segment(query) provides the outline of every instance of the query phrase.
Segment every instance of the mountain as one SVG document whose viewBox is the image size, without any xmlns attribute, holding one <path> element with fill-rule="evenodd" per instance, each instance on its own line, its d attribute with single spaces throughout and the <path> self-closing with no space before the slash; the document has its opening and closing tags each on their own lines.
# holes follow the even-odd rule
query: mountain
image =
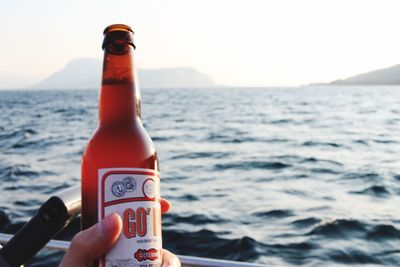
<svg viewBox="0 0 400 267">
<path fill-rule="evenodd" d="M 400 64 L 395 66 L 387 68 L 377 70 L 362 74 L 358 75 L 342 80 L 337 80 L 330 83 L 332 85 L 400 85 Z"/>
<path fill-rule="evenodd" d="M 33 88 L 40 89 L 85 89 L 98 88 L 100 81 L 101 66 L 101 62 L 99 59 L 89 58 L 81 58 L 70 61 L 66 66 L 60 70 L 52 74 L 48 77 L 33 86 Z"/>
<path fill-rule="evenodd" d="M 34 85 L 33 88 L 38 89 L 94 89 L 100 86 L 102 62 L 100 59 L 88 58 L 81 58 L 70 61 L 64 68 L 52 74 L 48 77 L 40 82 Z M 207 74 L 197 71 L 196 69 L 183 67 L 179 68 L 149 69 L 139 69 L 138 74 L 140 86 L 143 88 L 171 88 L 194 87 L 209 87 L 216 86 L 214 82 Z"/>
</svg>

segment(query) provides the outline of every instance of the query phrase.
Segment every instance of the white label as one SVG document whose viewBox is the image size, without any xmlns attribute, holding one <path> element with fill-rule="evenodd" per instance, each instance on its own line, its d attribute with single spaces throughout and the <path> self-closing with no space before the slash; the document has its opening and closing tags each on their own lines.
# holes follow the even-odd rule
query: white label
<svg viewBox="0 0 400 267">
<path fill-rule="evenodd" d="M 111 169 L 100 169 L 98 183 L 99 188 L 98 211 L 100 221 L 111 213 L 117 213 L 121 216 L 123 223 L 123 227 L 122 232 L 116 244 L 100 261 L 100 266 L 105 267 L 161 267 L 161 250 L 162 246 L 161 231 L 161 214 L 159 182 L 159 174 L 156 170 L 132 168 L 113 168 Z"/>
</svg>

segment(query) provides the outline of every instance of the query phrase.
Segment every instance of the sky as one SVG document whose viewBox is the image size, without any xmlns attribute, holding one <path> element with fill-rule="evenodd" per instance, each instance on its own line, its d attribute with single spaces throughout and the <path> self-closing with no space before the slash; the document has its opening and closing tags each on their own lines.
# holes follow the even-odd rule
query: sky
<svg viewBox="0 0 400 267">
<path fill-rule="evenodd" d="M 193 67 L 211 76 L 217 84 L 236 86 L 294 86 L 318 82 L 326 82 L 393 65 L 400 64 L 400 1 L 380 0 L 259 0 L 151 0 L 77 1 L 44 0 L 38 1 L 19 0 L 11 1 L 1 0 L 0 17 L 0 49 L 2 53 L 0 61 L 0 76 L 23 80 L 37 81 L 60 69 L 70 60 L 83 57 L 102 58 L 101 42 L 103 29 L 109 24 L 120 23 L 128 24 L 134 29 L 136 48 L 135 55 L 136 65 L 140 68 Z"/>
</svg>

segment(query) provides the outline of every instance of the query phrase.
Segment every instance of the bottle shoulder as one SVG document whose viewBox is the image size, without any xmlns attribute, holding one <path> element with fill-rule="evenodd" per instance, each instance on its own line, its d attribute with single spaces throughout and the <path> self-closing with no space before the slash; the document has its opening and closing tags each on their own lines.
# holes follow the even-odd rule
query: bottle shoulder
<svg viewBox="0 0 400 267">
<path fill-rule="evenodd" d="M 125 165 L 138 165 L 150 158 L 154 157 L 156 153 L 153 142 L 142 125 L 120 126 L 122 125 L 107 125 L 109 126 L 100 125 L 93 134 L 88 143 L 84 152 L 83 159 L 83 163 L 87 162 L 106 163 L 111 163 L 113 162 Z"/>
</svg>

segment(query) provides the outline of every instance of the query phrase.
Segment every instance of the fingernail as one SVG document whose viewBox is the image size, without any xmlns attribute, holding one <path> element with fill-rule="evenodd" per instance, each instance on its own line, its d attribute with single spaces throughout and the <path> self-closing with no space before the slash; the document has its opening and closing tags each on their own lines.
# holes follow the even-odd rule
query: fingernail
<svg viewBox="0 0 400 267">
<path fill-rule="evenodd" d="M 100 222 L 96 225 L 98 232 L 104 236 L 107 235 L 112 232 L 115 227 L 117 227 L 119 218 L 119 215 L 115 213 L 112 213 L 106 217 Z"/>
</svg>

